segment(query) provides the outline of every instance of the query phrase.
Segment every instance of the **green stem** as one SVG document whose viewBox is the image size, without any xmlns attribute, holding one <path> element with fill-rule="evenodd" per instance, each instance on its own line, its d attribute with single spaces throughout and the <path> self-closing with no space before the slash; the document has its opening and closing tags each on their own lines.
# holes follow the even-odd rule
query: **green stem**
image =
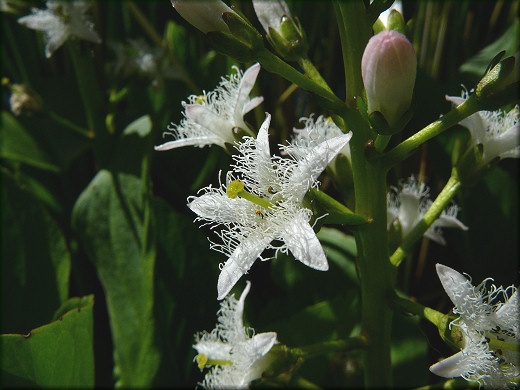
<svg viewBox="0 0 520 390">
<path fill-rule="evenodd" d="M 479 111 L 480 105 L 475 95 L 471 95 L 468 99 L 458 106 L 436 121 L 427 126 L 398 145 L 384 155 L 381 159 L 383 163 L 390 166 L 406 159 L 420 146 L 427 141 L 433 138 L 458 123 L 465 118 Z"/>
<path fill-rule="evenodd" d="M 327 83 L 323 78 L 312 62 L 308 57 L 303 57 L 298 60 L 299 65 L 304 69 L 305 75 L 322 87 L 331 93 L 334 93 L 330 87 Z"/>
<path fill-rule="evenodd" d="M 289 352 L 294 359 L 301 358 L 308 359 L 316 356 L 339 351 L 344 352 L 366 348 L 366 341 L 361 337 L 351 337 L 346 339 L 328 341 L 314 344 L 297 348 L 290 348 Z"/>
<path fill-rule="evenodd" d="M 365 386 L 369 388 L 386 388 L 392 386 L 392 374 L 390 350 L 392 315 L 392 311 L 387 304 L 387 296 L 394 290 L 395 270 L 388 261 L 388 242 L 386 222 L 386 209 L 387 205 L 386 192 L 386 168 L 377 161 L 370 161 L 365 156 L 365 146 L 370 137 L 368 125 L 359 114 L 343 116 L 348 129 L 357 127 L 358 131 L 350 140 L 355 196 L 355 213 L 371 217 L 371 223 L 359 226 L 354 232 L 357 247 L 360 276 L 362 304 L 361 312 L 362 322 L 361 334 L 367 341 L 367 346 L 364 350 L 364 366 Z"/>
<path fill-rule="evenodd" d="M 88 130 L 82 127 L 77 125 L 69 120 L 60 116 L 52 111 L 48 110 L 45 112 L 55 121 L 77 133 L 90 139 L 94 138 L 94 134 L 92 130 Z"/>
<path fill-rule="evenodd" d="M 336 112 L 340 113 L 345 111 L 345 105 L 340 99 L 329 90 L 325 88 L 301 73 L 272 53 L 266 49 L 262 49 L 258 55 L 258 60 L 262 66 L 264 68 L 268 71 L 279 75 L 302 88 L 317 95 L 320 99 L 323 106 Z"/>
<path fill-rule="evenodd" d="M 346 102 L 348 107 L 355 107 L 355 98 L 361 95 L 364 88 L 361 72 L 361 61 L 365 47 L 372 34 L 372 30 L 371 26 L 368 22 L 366 11 L 363 1 L 355 0 L 346 1 L 338 0 L 333 3 L 337 20 L 341 43 L 344 66 L 346 89 Z"/>
<path fill-rule="evenodd" d="M 306 199 L 310 204 L 310 208 L 313 210 L 314 214 L 322 215 L 329 214 L 325 217 L 324 217 L 322 222 L 330 224 L 342 224 L 350 226 L 357 226 L 369 223 L 372 219 L 357 214 L 353 212 L 347 207 L 322 191 L 313 188 L 306 194 Z"/>
<path fill-rule="evenodd" d="M 448 204 L 461 188 L 461 184 L 457 170 L 453 167 L 451 176 L 444 188 L 432 204 L 421 220 L 410 232 L 405 238 L 402 243 L 390 257 L 390 261 L 392 265 L 397 267 L 401 262 L 411 251 L 414 245 L 439 217 Z"/>
<path fill-rule="evenodd" d="M 392 304 L 401 309 L 402 311 L 416 315 L 427 320 L 439 329 L 443 329 L 447 323 L 451 322 L 449 317 L 443 313 L 437 311 L 433 309 L 412 301 L 406 298 L 400 297 L 397 294 L 393 294 Z"/>
<path fill-rule="evenodd" d="M 148 36 L 156 45 L 161 47 L 163 45 L 161 37 L 155 28 L 148 20 L 141 11 L 135 4 L 133 1 L 128 1 L 126 4 L 131 13 L 141 27 Z"/>
</svg>

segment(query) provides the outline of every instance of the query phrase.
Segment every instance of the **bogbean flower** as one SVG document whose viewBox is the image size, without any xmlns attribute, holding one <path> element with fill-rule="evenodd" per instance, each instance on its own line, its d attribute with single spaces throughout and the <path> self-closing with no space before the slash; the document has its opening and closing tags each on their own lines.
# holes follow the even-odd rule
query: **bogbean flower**
<svg viewBox="0 0 520 390">
<path fill-rule="evenodd" d="M 482 145 L 482 163 L 485 164 L 498 157 L 499 159 L 520 157 L 520 121 L 519 117 L 520 109 L 517 104 L 514 108 L 507 113 L 501 110 L 493 111 L 480 111 L 462 120 L 459 124 L 469 130 L 471 137 L 471 146 Z M 457 106 L 464 102 L 468 97 L 468 91 L 463 91 L 462 97 L 450 96 L 446 96 L 446 100 Z"/>
<path fill-rule="evenodd" d="M 221 308 L 218 313 L 218 325 L 210 332 L 201 332 L 195 336 L 196 342 L 194 346 L 198 354 L 196 359 L 201 369 L 208 365 L 213 365 L 212 369 L 206 374 L 202 386 L 209 389 L 216 388 L 228 389 L 233 388 L 247 388 L 252 381 L 261 377 L 268 363 L 266 356 L 276 342 L 277 333 L 273 332 L 255 334 L 253 329 L 244 327 L 242 319 L 245 299 L 251 287 L 249 280 L 239 300 L 235 299 L 234 295 L 227 297 L 221 304 Z"/>
<path fill-rule="evenodd" d="M 236 73 L 223 79 L 215 90 L 208 93 L 204 92 L 202 96 L 192 95 L 188 98 L 188 102 L 182 102 L 184 109 L 184 116 L 179 125 L 171 124 L 165 134 L 172 134 L 176 139 L 155 147 L 155 150 L 162 151 L 184 146 L 196 146 L 201 147 L 214 144 L 226 148 L 226 144 L 232 145 L 240 133 L 252 134 L 244 120 L 244 115 L 262 103 L 263 97 L 248 98 L 253 87 L 261 66 L 257 62 L 243 73 L 236 67 Z"/>
<path fill-rule="evenodd" d="M 409 178 L 400 184 L 399 188 L 392 187 L 392 192 L 389 192 L 387 196 L 388 203 L 387 212 L 387 228 L 389 229 L 394 225 L 398 224 L 401 230 L 403 240 L 413 228 L 422 218 L 433 202 L 429 198 L 429 189 L 423 182 L 420 186 L 413 175 Z M 456 218 L 459 210 L 458 206 L 454 204 L 447 209 L 443 211 L 441 215 L 424 234 L 428 238 L 440 244 L 445 245 L 446 243 L 442 235 L 442 227 L 457 228 L 464 230 L 469 229 Z"/>
<path fill-rule="evenodd" d="M 96 43 L 101 43 L 101 39 L 94 29 L 94 25 L 88 17 L 87 12 L 91 6 L 91 2 L 83 1 L 68 1 L 48 0 L 46 4 L 48 9 L 32 9 L 32 14 L 18 19 L 19 23 L 29 28 L 36 30 L 43 31 L 46 43 L 45 52 L 47 58 L 50 58 L 55 51 L 66 42 L 69 38 L 74 37 Z"/>
<path fill-rule="evenodd" d="M 286 158 L 275 156 L 271 157 L 268 138 L 270 115 L 267 116 L 256 138 L 246 136 L 242 142 L 237 144 L 238 154 L 233 156 L 234 161 L 233 170 L 226 175 L 226 183 L 218 188 L 207 187 L 202 190 L 202 195 L 188 198 L 188 207 L 199 216 L 197 220 L 205 221 L 214 228 L 219 224 L 223 227 L 219 234 L 223 244 L 213 243 L 212 247 L 230 257 L 222 267 L 218 282 L 218 299 L 222 299 L 249 269 L 257 258 L 265 260 L 261 255 L 267 247 L 285 253 L 289 250 L 297 260 L 312 268 L 323 271 L 328 269 L 328 264 L 322 247 L 310 223 L 313 212 L 302 205 L 303 199 L 309 188 L 318 186 L 317 178 L 333 158 L 338 154 L 351 138 L 351 133 L 340 135 L 311 148 L 305 156 L 293 156 Z"/>
<path fill-rule="evenodd" d="M 476 287 L 463 275 L 447 266 L 436 264 L 437 273 L 446 292 L 455 306 L 453 312 L 460 316 L 450 325 L 459 327 L 464 338 L 464 347 L 458 353 L 431 366 L 430 371 L 437 375 L 447 378 L 462 377 L 469 381 L 477 381 L 481 385 L 491 388 L 505 388 L 517 385 L 520 378 L 520 315 L 519 308 L 520 302 L 517 290 L 514 286 L 505 288 L 493 286 L 485 287 L 492 279 L 488 278 Z M 502 296 L 505 302 L 497 302 Z"/>
</svg>

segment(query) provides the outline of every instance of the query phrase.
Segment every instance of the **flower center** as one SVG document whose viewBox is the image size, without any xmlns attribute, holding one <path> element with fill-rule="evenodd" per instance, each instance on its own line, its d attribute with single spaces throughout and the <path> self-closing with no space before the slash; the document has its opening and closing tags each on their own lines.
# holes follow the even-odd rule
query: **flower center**
<svg viewBox="0 0 520 390">
<path fill-rule="evenodd" d="M 202 369 L 207 366 L 224 365 L 232 365 L 232 362 L 228 360 L 213 359 L 209 359 L 207 355 L 203 354 L 198 354 L 196 357 L 197 364 L 199 368 L 199 369 L 203 370 Z"/>
<path fill-rule="evenodd" d="M 226 193 L 229 198 L 234 199 L 238 196 L 266 209 L 270 207 L 276 205 L 269 201 L 256 195 L 250 193 L 244 189 L 244 183 L 239 180 L 235 180 L 230 183 L 226 189 Z"/>
</svg>

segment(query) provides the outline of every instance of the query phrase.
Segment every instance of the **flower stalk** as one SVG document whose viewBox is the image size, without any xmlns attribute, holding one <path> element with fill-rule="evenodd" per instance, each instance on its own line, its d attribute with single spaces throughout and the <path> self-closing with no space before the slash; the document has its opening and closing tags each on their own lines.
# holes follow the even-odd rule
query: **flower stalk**
<svg viewBox="0 0 520 390">
<path fill-rule="evenodd" d="M 409 255 L 414 245 L 438 218 L 460 189 L 462 184 L 459 178 L 458 171 L 453 167 L 450 178 L 441 192 L 424 215 L 422 219 L 410 232 L 405 238 L 401 244 L 390 257 L 390 263 L 395 267 L 399 266 L 402 261 Z"/>
</svg>

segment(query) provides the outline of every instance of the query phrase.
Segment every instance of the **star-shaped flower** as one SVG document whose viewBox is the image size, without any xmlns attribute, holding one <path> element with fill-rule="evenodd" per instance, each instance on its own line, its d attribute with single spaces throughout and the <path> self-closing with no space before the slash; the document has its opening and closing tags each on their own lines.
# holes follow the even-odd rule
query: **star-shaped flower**
<svg viewBox="0 0 520 390">
<path fill-rule="evenodd" d="M 493 111 L 480 111 L 462 120 L 459 124 L 469 130 L 471 137 L 471 147 L 481 144 L 483 148 L 482 163 L 487 164 L 497 157 L 501 159 L 508 158 L 520 158 L 520 123 L 519 114 L 520 110 L 518 104 L 514 108 L 507 113 L 501 110 Z M 446 96 L 446 100 L 457 106 L 464 102 L 468 97 L 468 93 L 464 90 L 462 97 Z"/>
<path fill-rule="evenodd" d="M 387 228 L 390 229 L 394 224 L 399 223 L 403 239 L 423 217 L 426 212 L 431 206 L 432 202 L 429 198 L 429 189 L 423 182 L 420 186 L 413 175 L 403 183 L 400 183 L 400 189 L 392 187 L 393 192 L 388 193 L 387 198 L 388 202 L 387 213 Z M 459 208 L 454 204 L 444 211 L 441 215 L 424 234 L 428 238 L 440 244 L 445 245 L 446 243 L 443 237 L 441 228 L 448 227 L 458 228 L 462 230 L 467 230 L 468 228 L 456 218 Z"/>
<path fill-rule="evenodd" d="M 68 1 L 48 0 L 46 4 L 48 8 L 44 10 L 38 9 L 32 9 L 32 14 L 18 19 L 18 22 L 26 27 L 44 32 L 46 44 L 45 51 L 46 57 L 50 58 L 54 51 L 64 44 L 71 37 L 75 37 L 96 43 L 100 43 L 101 39 L 95 31 L 93 24 L 86 14 L 91 5 L 91 2 L 83 1 Z"/>
<path fill-rule="evenodd" d="M 273 332 L 255 334 L 253 329 L 244 327 L 242 319 L 245 299 L 250 289 L 249 280 L 238 302 L 232 294 L 221 303 L 221 308 L 218 313 L 218 324 L 210 333 L 203 332 L 196 335 L 196 343 L 193 347 L 198 351 L 197 361 L 201 369 L 207 365 L 213 365 L 212 369 L 207 373 L 202 384 L 203 388 L 247 388 L 251 381 L 260 378 L 268 363 L 265 356 L 276 342 L 277 333 Z"/>
<path fill-rule="evenodd" d="M 306 156 L 293 156 L 286 158 L 270 155 L 268 136 L 270 116 L 268 114 L 256 138 L 246 136 L 243 141 L 237 145 L 238 155 L 232 156 L 235 161 L 232 172 L 228 172 L 225 185 L 218 188 L 206 187 L 202 196 L 188 198 L 188 207 L 198 215 L 197 220 L 207 221 L 211 226 L 222 225 L 223 227 L 219 234 L 223 244 L 213 244 L 213 248 L 229 256 L 221 271 L 218 283 L 218 299 L 222 299 L 231 289 L 244 273 L 248 271 L 257 258 L 264 260 L 261 256 L 264 249 L 271 248 L 284 253 L 291 251 L 295 258 L 310 267 L 319 270 L 328 270 L 328 264 L 322 247 L 310 223 L 312 211 L 302 205 L 303 199 L 309 188 L 317 186 L 317 178 L 330 162 L 350 140 L 352 134 L 343 134 L 321 143 L 310 150 Z"/>
<path fill-rule="evenodd" d="M 491 285 L 488 291 L 485 284 L 493 279 L 488 278 L 475 288 L 464 275 L 446 266 L 437 263 L 436 269 L 443 287 L 455 306 L 453 312 L 461 316 L 451 324 L 460 327 L 464 338 L 464 348 L 458 353 L 431 366 L 430 370 L 435 374 L 446 378 L 461 377 L 469 381 L 476 381 L 491 388 L 503 388 L 517 384 L 520 377 L 520 339 L 519 335 L 520 327 L 519 297 L 516 289 L 513 285 L 505 289 Z M 501 296 L 506 300 L 502 303 L 497 301 Z"/>
<path fill-rule="evenodd" d="M 260 70 L 260 64 L 256 63 L 243 73 L 235 66 L 236 74 L 223 78 L 220 84 L 215 90 L 208 93 L 204 92 L 203 96 L 191 95 L 188 99 L 188 103 L 181 102 L 185 109 L 184 116 L 179 125 L 173 124 L 168 128 L 169 132 L 164 133 L 173 135 L 176 139 L 155 147 L 155 150 L 162 151 L 184 146 L 196 146 L 201 147 L 214 144 L 226 148 L 226 144 L 233 145 L 238 135 L 243 132 L 253 135 L 244 121 L 243 116 L 263 102 L 263 97 L 248 98 Z"/>
</svg>

